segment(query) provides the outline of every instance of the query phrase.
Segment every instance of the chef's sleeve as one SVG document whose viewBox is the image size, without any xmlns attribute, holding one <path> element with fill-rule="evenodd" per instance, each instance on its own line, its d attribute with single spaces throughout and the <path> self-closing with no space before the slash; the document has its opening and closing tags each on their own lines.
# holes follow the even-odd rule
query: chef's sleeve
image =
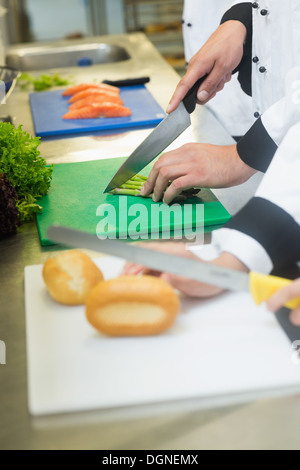
<svg viewBox="0 0 300 470">
<path fill-rule="evenodd" d="M 230 9 L 226 11 L 221 20 L 221 24 L 231 20 L 239 21 L 245 25 L 247 32 L 246 39 L 244 43 L 244 47 L 243 56 L 241 61 L 237 67 L 232 73 L 234 74 L 238 72 L 238 80 L 240 83 L 242 89 L 247 95 L 252 96 L 252 85 L 251 81 L 252 71 L 252 37 L 253 33 L 252 6 L 252 2 L 237 2 L 239 1 L 233 3 Z"/>
<path fill-rule="evenodd" d="M 247 165 L 259 171 L 265 172 L 268 168 L 277 149 L 287 132 L 295 123 L 300 122 L 300 67 L 296 67 L 287 72 L 285 83 L 285 97 L 271 106 L 253 125 L 241 140 L 237 143 L 237 150 L 240 157 Z"/>
<path fill-rule="evenodd" d="M 213 243 L 220 252 L 228 252 L 234 255 L 251 270 L 268 274 L 275 268 L 282 268 L 300 261 L 300 186 L 299 182 L 300 168 L 300 121 L 286 133 L 254 197 L 231 220 L 224 228 L 213 232 Z"/>
<path fill-rule="evenodd" d="M 237 1 L 233 2 L 229 10 L 226 11 L 221 20 L 221 25 L 227 21 L 232 20 L 236 20 L 242 22 L 245 26 L 247 30 L 247 34 L 252 34 L 252 2 L 243 2 Z"/>
</svg>

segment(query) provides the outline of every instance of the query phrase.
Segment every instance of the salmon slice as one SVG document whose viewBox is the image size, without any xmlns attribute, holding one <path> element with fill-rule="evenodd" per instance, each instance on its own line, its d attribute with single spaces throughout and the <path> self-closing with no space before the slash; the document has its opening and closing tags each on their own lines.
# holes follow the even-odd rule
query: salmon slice
<svg viewBox="0 0 300 470">
<path fill-rule="evenodd" d="M 112 93 L 118 94 L 120 93 L 120 89 L 118 87 L 114 87 L 114 86 L 101 83 L 97 84 L 98 83 L 82 83 L 84 84 L 75 85 L 67 88 L 62 94 L 64 96 L 70 96 L 81 91 L 83 91 L 89 88 L 93 89 L 97 89 L 105 91 L 109 91 Z"/>
<path fill-rule="evenodd" d="M 114 103 L 103 103 L 102 108 L 102 115 L 105 117 L 127 117 L 131 116 L 131 109 Z"/>
<path fill-rule="evenodd" d="M 79 109 L 67 112 L 63 117 L 63 119 L 68 119 L 66 120 L 73 119 L 80 119 L 97 118 L 100 116 L 101 112 L 98 108 L 92 105 L 90 105 Z"/>
<path fill-rule="evenodd" d="M 88 88 L 88 89 L 82 91 L 75 94 L 69 99 L 68 103 L 72 104 L 73 103 L 82 99 L 84 99 L 90 96 L 96 96 L 96 95 L 108 97 L 113 96 L 119 96 L 119 94 L 116 94 L 108 91 L 97 89 L 92 88 Z"/>
<path fill-rule="evenodd" d="M 119 96 L 110 95 L 109 97 L 106 95 L 92 95 L 88 97 L 75 102 L 69 106 L 69 110 L 71 111 L 77 109 L 93 104 L 99 104 L 107 102 L 114 103 L 121 105 L 125 104 L 124 103 Z"/>
<path fill-rule="evenodd" d="M 77 109 L 72 110 L 66 113 L 63 117 L 63 119 L 86 119 L 104 117 L 127 117 L 131 115 L 131 111 L 129 108 L 113 103 L 106 102 L 106 103 L 97 104 L 93 104 Z"/>
</svg>

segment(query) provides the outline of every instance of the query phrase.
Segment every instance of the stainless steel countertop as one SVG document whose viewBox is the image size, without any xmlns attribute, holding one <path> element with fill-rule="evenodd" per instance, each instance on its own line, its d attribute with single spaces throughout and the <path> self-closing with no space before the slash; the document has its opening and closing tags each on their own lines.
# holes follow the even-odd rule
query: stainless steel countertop
<svg viewBox="0 0 300 470">
<path fill-rule="evenodd" d="M 23 283 L 25 265 L 42 264 L 57 248 L 41 249 L 35 223 L 24 225 L 18 234 L 0 243 L 0 340 L 5 341 L 7 349 L 7 365 L 0 365 L 0 449 L 90 449 L 131 450 L 238 449 L 296 449 L 300 448 L 298 436 L 298 424 L 300 416 L 299 397 L 281 397 L 244 404 L 219 403 L 218 407 L 203 409 L 203 402 L 193 400 L 112 410 L 90 412 L 33 419 L 28 413 L 25 325 Z M 97 78 L 104 79 L 124 78 L 149 75 L 152 80 L 147 86 L 155 98 L 165 108 L 179 78 L 173 69 L 166 63 L 144 35 L 138 34 L 104 37 L 100 40 L 119 42 L 133 55 L 130 61 L 81 69 L 76 69 L 76 79 L 81 80 Z M 41 153 L 49 162 L 59 163 L 115 157 L 128 155 L 149 133 L 149 129 L 118 133 L 109 133 L 43 141 L 40 147 Z M 170 148 L 174 148 L 188 141 L 196 141 L 220 144 L 232 144 L 232 139 L 205 107 L 197 110 L 193 125 Z M 1 108 L 2 114 L 11 114 L 15 125 L 23 124 L 27 131 L 34 133 L 28 101 L 28 94 L 16 89 L 6 105 Z M 230 212 L 234 213 L 249 199 L 260 179 L 259 175 L 245 185 L 229 190 L 215 191 Z M 74 69 L 59 69 L 60 74 L 75 75 Z"/>
</svg>

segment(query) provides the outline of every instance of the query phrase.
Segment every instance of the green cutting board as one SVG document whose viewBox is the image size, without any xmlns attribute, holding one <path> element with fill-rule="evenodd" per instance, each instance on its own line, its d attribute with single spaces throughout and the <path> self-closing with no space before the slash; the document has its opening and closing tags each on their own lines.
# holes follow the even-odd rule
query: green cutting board
<svg viewBox="0 0 300 470">
<path fill-rule="evenodd" d="M 52 185 L 49 194 L 38 201 L 44 210 L 37 214 L 37 224 L 42 247 L 54 244 L 47 239 L 47 230 L 53 224 L 58 224 L 83 231 L 103 237 L 129 239 L 127 240 L 167 238 L 169 233 L 171 237 L 175 234 L 182 233 L 187 229 L 207 231 L 222 225 L 230 219 L 230 215 L 209 189 L 201 190 L 200 196 L 191 198 L 181 203 L 177 203 L 170 206 L 176 215 L 157 216 L 157 210 L 168 209 L 163 203 L 154 203 L 152 199 L 130 196 L 117 196 L 103 193 L 108 182 L 126 158 L 109 159 L 76 163 L 58 164 L 54 168 Z M 149 166 L 141 173 L 147 176 L 151 168 Z M 202 207 L 205 215 L 200 216 Z M 133 237 L 133 233 L 138 233 L 137 237 Z"/>
</svg>

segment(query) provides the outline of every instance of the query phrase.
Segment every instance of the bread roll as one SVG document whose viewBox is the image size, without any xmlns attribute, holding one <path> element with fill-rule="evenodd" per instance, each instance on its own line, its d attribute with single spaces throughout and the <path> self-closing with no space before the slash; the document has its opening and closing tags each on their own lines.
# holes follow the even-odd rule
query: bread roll
<svg viewBox="0 0 300 470">
<path fill-rule="evenodd" d="M 43 275 L 44 281 L 52 298 L 58 302 L 67 305 L 81 305 L 85 304 L 87 296 L 93 287 L 103 280 L 103 276 L 101 271 L 93 262 L 89 256 L 80 251 L 74 250 L 61 254 L 57 257 L 48 259 L 45 264 L 43 270 Z"/>
<path fill-rule="evenodd" d="M 121 276 L 115 279 L 99 283 L 90 293 L 87 300 L 86 309 L 87 318 L 91 325 L 104 334 L 111 336 L 142 336 L 159 334 L 165 331 L 173 325 L 178 314 L 180 305 L 178 297 L 171 286 L 164 280 L 150 276 Z"/>
</svg>

